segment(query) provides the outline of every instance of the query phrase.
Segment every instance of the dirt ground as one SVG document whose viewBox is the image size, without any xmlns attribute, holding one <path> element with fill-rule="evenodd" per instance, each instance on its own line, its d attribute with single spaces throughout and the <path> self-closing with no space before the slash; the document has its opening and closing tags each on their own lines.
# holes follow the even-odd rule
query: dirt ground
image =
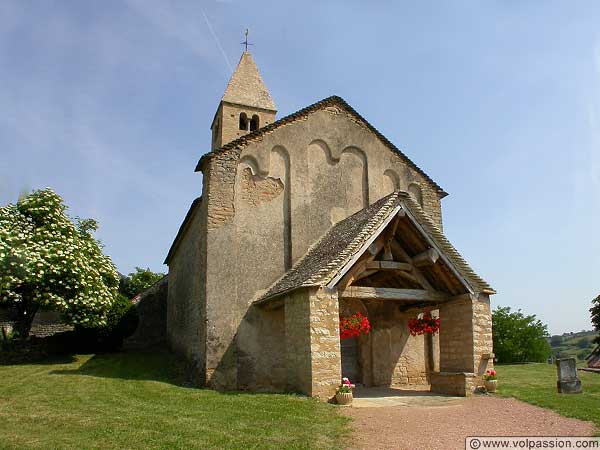
<svg viewBox="0 0 600 450">
<path fill-rule="evenodd" d="M 446 450 L 465 449 L 465 437 L 482 435 L 493 436 L 587 436 L 594 434 L 594 424 L 562 417 L 555 412 L 524 403 L 514 399 L 506 399 L 489 396 L 476 396 L 445 405 L 435 406 L 426 405 L 371 407 L 346 407 L 341 412 L 353 418 L 353 432 L 350 449 Z"/>
</svg>

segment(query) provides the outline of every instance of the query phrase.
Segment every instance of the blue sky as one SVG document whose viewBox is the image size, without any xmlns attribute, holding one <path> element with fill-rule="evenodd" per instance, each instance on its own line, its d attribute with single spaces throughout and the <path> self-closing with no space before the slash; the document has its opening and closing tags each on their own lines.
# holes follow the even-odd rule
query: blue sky
<svg viewBox="0 0 600 450">
<path fill-rule="evenodd" d="M 492 301 L 539 315 L 553 333 L 591 328 L 588 310 L 591 299 L 600 293 L 600 4 L 595 1 L 507 1 L 369 2 L 337 1 L 307 2 L 122 0 L 97 2 L 2 0 L 0 10 L 0 204 L 16 201 L 20 192 L 50 186 L 65 198 L 72 215 L 96 218 L 100 224 L 98 235 L 122 273 L 140 265 L 164 272 L 162 262 L 189 204 L 201 192 L 201 175 L 192 172 L 199 157 L 210 148 L 210 123 L 227 81 L 240 56 L 244 28 L 249 27 L 252 52 L 282 116 L 334 93 L 343 97 L 451 194 L 443 201 L 445 232 L 476 270 L 499 291 Z"/>
</svg>

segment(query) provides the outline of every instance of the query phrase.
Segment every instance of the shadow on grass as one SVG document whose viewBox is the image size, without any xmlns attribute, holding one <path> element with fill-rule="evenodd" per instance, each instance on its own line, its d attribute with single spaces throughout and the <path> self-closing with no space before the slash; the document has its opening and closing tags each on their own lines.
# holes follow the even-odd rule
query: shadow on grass
<svg viewBox="0 0 600 450">
<path fill-rule="evenodd" d="M 122 352 L 95 354 L 76 369 L 55 370 L 49 373 L 57 375 L 79 375 L 130 380 L 158 381 L 181 386 L 189 386 L 184 376 L 183 366 L 180 360 L 166 350 L 158 348 L 158 350 L 139 352 Z"/>
<path fill-rule="evenodd" d="M 76 360 L 75 356 L 71 354 L 51 354 L 31 352 L 33 353 L 25 352 L 16 352 L 0 350 L 0 366 L 17 365 L 48 365 L 67 364 L 75 362 Z"/>
<path fill-rule="evenodd" d="M 0 341 L 0 366 L 13 365 L 32 365 L 30 364 L 43 365 L 66 364 L 76 361 L 73 353 L 56 344 L 57 341 L 53 338 L 34 338 L 23 340 L 17 339 Z"/>
<path fill-rule="evenodd" d="M 180 359 L 165 349 L 146 351 L 107 353 L 93 355 L 78 368 L 54 370 L 49 373 L 53 375 L 67 375 L 88 376 L 117 379 L 161 382 L 187 388 L 210 391 L 220 395 L 237 396 L 286 395 L 306 399 L 306 396 L 290 392 L 256 391 L 215 391 L 206 387 L 200 387 L 192 384 L 186 376 L 185 365 Z M 88 356 L 80 355 L 80 359 Z"/>
</svg>

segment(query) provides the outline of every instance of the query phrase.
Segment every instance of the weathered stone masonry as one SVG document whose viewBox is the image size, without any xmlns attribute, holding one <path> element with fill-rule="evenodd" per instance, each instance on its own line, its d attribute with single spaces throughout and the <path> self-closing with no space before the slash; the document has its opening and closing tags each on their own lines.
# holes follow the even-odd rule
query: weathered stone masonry
<svg viewBox="0 0 600 450">
<path fill-rule="evenodd" d="M 491 321 L 487 293 L 494 292 L 476 275 L 442 234 L 441 199 L 447 194 L 420 168 L 339 97 L 329 97 L 275 122 L 276 108 L 249 53 L 244 53 L 219 105 L 212 124 L 212 151 L 201 157 L 196 169 L 203 172 L 202 197 L 194 202 L 168 254 L 169 278 L 167 309 L 167 334 L 170 347 L 185 358 L 196 383 L 219 389 L 293 390 L 324 399 L 331 398 L 342 375 L 341 352 L 338 326 L 341 294 L 349 285 L 384 290 L 381 296 L 371 296 L 364 311 L 373 321 L 372 335 L 359 339 L 357 364 L 367 385 L 431 386 L 436 390 L 467 395 L 491 358 Z M 407 322 L 420 300 L 431 301 L 423 292 L 440 299 L 439 311 L 444 330 L 438 339 L 408 336 Z M 379 246 L 369 259 L 362 246 L 371 233 L 382 233 L 377 222 L 401 203 L 404 214 L 378 238 Z M 393 267 L 362 268 L 361 277 L 339 285 L 328 284 L 356 256 L 363 264 L 384 262 Z M 429 264 L 425 278 L 411 259 L 432 250 L 447 256 Z M 270 297 L 265 294 L 289 277 L 287 288 Z M 337 229 L 339 233 L 322 248 L 317 248 L 321 240 Z M 305 258 L 318 255 L 306 270 L 298 270 Z M 385 289 L 408 295 L 386 300 Z M 401 232 L 392 232 L 401 221 Z"/>
</svg>

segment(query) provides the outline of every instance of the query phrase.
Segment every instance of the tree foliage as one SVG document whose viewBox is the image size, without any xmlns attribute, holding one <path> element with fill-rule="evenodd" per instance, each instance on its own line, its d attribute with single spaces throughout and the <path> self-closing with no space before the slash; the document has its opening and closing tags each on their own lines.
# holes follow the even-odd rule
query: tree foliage
<svg viewBox="0 0 600 450">
<path fill-rule="evenodd" d="M 115 267 L 110 258 L 102 253 L 102 247 L 92 234 L 98 227 L 93 219 L 71 219 L 66 213 L 67 208 L 58 194 L 48 189 L 34 191 L 15 203 L 0 208 L 0 304 L 16 307 L 19 316 L 18 331 L 25 338 L 28 334 L 35 314 L 40 307 L 60 311 L 66 322 L 75 325 L 102 326 L 107 324 L 107 315 L 117 293 L 119 278 Z"/>
<path fill-rule="evenodd" d="M 600 332 L 600 295 L 592 300 L 592 307 L 590 308 L 591 318 L 592 323 L 594 327 L 595 331 Z M 594 340 L 595 343 L 600 344 L 600 333 Z"/>
<path fill-rule="evenodd" d="M 143 269 L 139 267 L 135 267 L 135 272 L 130 273 L 128 276 L 121 278 L 119 288 L 120 293 L 131 299 L 151 286 L 161 279 L 166 274 L 152 272 L 149 268 Z"/>
<path fill-rule="evenodd" d="M 548 340 L 549 336 L 547 326 L 537 319 L 535 315 L 525 315 L 519 310 L 514 312 L 508 307 L 497 307 L 492 313 L 494 351 L 499 363 L 529 362 L 543 362 L 547 359 L 551 352 Z"/>
<path fill-rule="evenodd" d="M 74 338 L 76 351 L 85 353 L 94 352 L 108 352 L 117 350 L 122 346 L 124 339 L 132 335 L 137 328 L 139 319 L 136 307 L 127 297 L 119 293 L 116 297 L 107 314 L 106 324 L 102 326 L 97 326 L 91 327 L 79 325 L 75 326 Z"/>
</svg>

